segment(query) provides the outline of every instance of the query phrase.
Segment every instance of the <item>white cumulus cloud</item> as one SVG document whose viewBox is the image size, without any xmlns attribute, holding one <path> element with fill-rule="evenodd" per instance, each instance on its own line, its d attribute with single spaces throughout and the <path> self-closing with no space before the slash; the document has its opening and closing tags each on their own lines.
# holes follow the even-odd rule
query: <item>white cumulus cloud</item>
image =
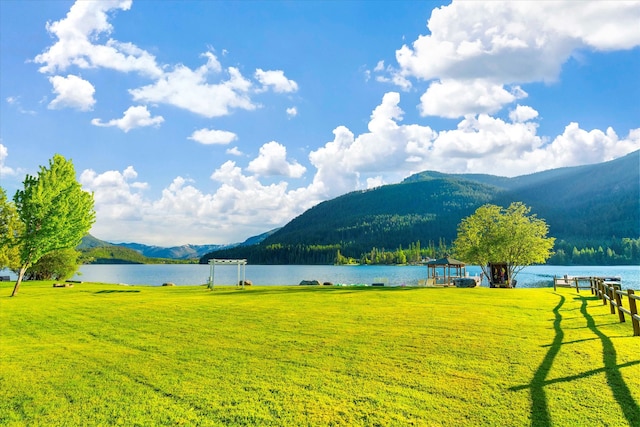
<svg viewBox="0 0 640 427">
<path fill-rule="evenodd" d="M 433 10 L 427 26 L 432 34 L 420 36 L 410 47 L 406 45 L 396 52 L 401 74 L 428 80 L 438 78 L 472 79 L 483 78 L 505 83 L 555 80 L 561 66 L 573 50 L 585 47 L 597 50 L 628 49 L 640 44 L 640 2 L 565 1 L 529 2 L 494 1 L 489 2 L 456 2 Z"/>
<path fill-rule="evenodd" d="M 297 108 L 295 107 L 291 107 L 286 109 L 287 116 L 290 118 L 297 116 L 298 112 Z"/>
<path fill-rule="evenodd" d="M 298 84 L 294 81 L 287 78 L 282 70 L 273 70 L 265 71 L 261 69 L 257 69 L 255 73 L 256 78 L 263 86 L 263 91 L 270 87 L 274 92 L 281 93 L 287 93 L 296 92 L 298 89 Z"/>
<path fill-rule="evenodd" d="M 242 156 L 243 154 L 236 145 L 235 147 L 230 148 L 225 151 L 228 154 L 235 156 Z"/>
<path fill-rule="evenodd" d="M 100 226 L 104 224 L 109 224 L 115 221 L 139 221 L 143 216 L 143 212 L 148 206 L 141 193 L 147 188 L 147 183 L 133 181 L 138 177 L 134 167 L 130 166 L 123 171 L 114 170 L 98 173 L 90 169 L 85 170 L 81 173 L 79 181 L 85 190 L 93 192 L 94 196 L 96 215 L 100 220 L 96 225 L 98 234 L 109 235 L 108 225 Z M 107 230 L 102 231 L 103 227 Z"/>
<path fill-rule="evenodd" d="M 518 104 L 516 107 L 516 109 L 509 112 L 509 117 L 512 122 L 525 122 L 533 119 L 538 117 L 538 112 L 530 106 L 525 106 Z"/>
<path fill-rule="evenodd" d="M 228 115 L 231 109 L 255 110 L 257 106 L 252 102 L 248 93 L 252 86 L 251 82 L 242 76 L 237 68 L 231 67 L 227 68 L 228 78 L 212 84 L 208 80 L 210 73 L 219 73 L 219 63 L 212 61 L 210 56 L 207 64 L 193 70 L 183 65 L 177 65 L 170 71 L 164 73 L 155 83 L 135 89 L 129 91 L 134 100 L 145 103 L 163 103 L 175 106 L 209 118 Z"/>
<path fill-rule="evenodd" d="M 192 135 L 187 139 L 193 140 L 202 144 L 220 144 L 225 145 L 237 140 L 237 136 L 234 132 L 220 130 L 210 129 L 205 128 L 194 131 Z"/>
<path fill-rule="evenodd" d="M 89 82 L 79 77 L 72 75 L 66 77 L 60 76 L 52 76 L 49 79 L 53 87 L 53 91 L 56 95 L 56 98 L 50 102 L 48 107 L 51 109 L 58 109 L 67 107 L 77 109 L 81 111 L 88 111 L 92 109 L 96 101 L 93 96 L 95 92 L 94 86 Z"/>
<path fill-rule="evenodd" d="M 243 77 L 239 67 L 224 68 L 215 54 L 209 51 L 201 55 L 207 62 L 194 70 L 182 64 L 159 64 L 154 55 L 131 42 L 116 40 L 110 37 L 114 29 L 110 21 L 118 11 L 129 11 L 133 0 L 84 1 L 78 0 L 71 7 L 65 18 L 47 24 L 47 31 L 57 40 L 44 51 L 34 58 L 34 62 L 41 65 L 39 69 L 40 73 L 53 74 L 75 67 L 81 69 L 108 69 L 124 73 L 135 73 L 145 79 L 149 79 L 151 83 L 128 90 L 133 100 L 141 104 L 164 103 L 210 118 L 228 115 L 233 110 L 238 109 L 250 111 L 259 107 L 251 98 L 252 94 L 269 90 L 278 93 L 290 93 L 298 90 L 297 82 L 287 78 L 282 70 L 256 70 L 253 80 Z M 57 77 L 50 78 L 58 97 L 50 104 L 50 108 L 73 107 L 85 111 L 93 108 L 93 87 L 88 81 Z M 77 90 L 69 90 L 72 83 Z"/>
<path fill-rule="evenodd" d="M 286 156 L 286 147 L 274 141 L 265 144 L 260 148 L 258 157 L 250 162 L 247 168 L 249 171 L 262 176 L 282 176 L 294 178 L 299 178 L 305 173 L 306 168 L 295 161 L 291 162 L 287 161 Z"/>
<path fill-rule="evenodd" d="M 528 95 L 517 86 L 508 91 L 503 85 L 495 84 L 485 80 L 464 81 L 460 80 L 433 81 L 427 90 L 420 98 L 420 111 L 423 116 L 430 115 L 451 118 L 455 118 L 471 114 L 485 113 L 492 114 L 498 111 L 504 106 Z"/>
<path fill-rule="evenodd" d="M 619 138 L 611 128 L 604 132 L 598 130 L 586 131 L 574 123 L 568 125 L 563 134 L 556 137 L 546 137 L 538 134 L 537 111 L 527 106 L 518 106 L 510 115 L 511 123 L 487 114 L 469 115 L 459 122 L 456 128 L 437 132 L 429 127 L 413 124 L 401 124 L 402 112 L 399 106 L 400 95 L 391 91 L 384 96 L 381 104 L 373 110 L 369 124 L 369 131 L 356 136 L 347 127 L 339 126 L 334 131 L 334 140 L 310 153 L 309 158 L 316 171 L 312 193 L 324 197 L 333 197 L 358 188 L 364 188 L 382 177 L 385 182 L 394 182 L 413 173 L 426 170 L 435 170 L 447 173 L 488 173 L 504 176 L 515 176 L 553 168 L 605 161 L 622 156 L 640 148 L 640 129 L 632 130 L 626 138 Z"/>
<path fill-rule="evenodd" d="M 640 2 L 564 1 L 516 1 L 464 2 L 453 3 L 433 10 L 427 26 L 431 34 L 419 36 L 412 44 L 403 46 L 395 52 L 398 68 L 378 66 L 373 71 L 378 72 L 377 81 L 392 82 L 404 89 L 411 87 L 411 79 L 432 81 L 421 100 L 420 108 L 423 114 L 447 117 L 460 117 L 466 114 L 493 113 L 510 103 L 526 95 L 517 85 L 540 81 L 551 82 L 556 80 L 563 64 L 574 52 L 585 49 L 602 51 L 633 48 L 640 45 Z"/>
<path fill-rule="evenodd" d="M 125 132 L 125 133 L 134 128 L 152 126 L 157 126 L 164 122 L 164 118 L 161 116 L 152 117 L 146 106 L 130 106 L 124 113 L 123 117 L 119 119 L 114 119 L 104 122 L 97 118 L 92 119 L 91 123 L 96 126 L 105 127 L 117 127 Z"/>
<path fill-rule="evenodd" d="M 81 68 L 91 68 L 102 67 L 124 72 L 134 71 L 148 76 L 157 77 L 163 72 L 156 62 L 155 57 L 146 51 L 130 43 L 122 43 L 112 39 L 101 40 L 101 36 L 108 36 L 113 29 L 112 25 L 108 22 L 109 14 L 117 10 L 130 10 L 132 0 L 111 0 L 109 1 L 78 1 L 73 4 L 66 17 L 58 21 L 47 24 L 47 30 L 58 40 L 44 52 L 36 56 L 34 61 L 42 65 L 38 71 L 45 73 L 52 73 L 65 70 L 72 65 Z"/>
<path fill-rule="evenodd" d="M 7 147 L 0 143 L 0 176 L 13 175 L 17 172 L 12 168 L 7 166 L 6 165 L 6 160 L 8 156 L 8 151 Z"/>
</svg>

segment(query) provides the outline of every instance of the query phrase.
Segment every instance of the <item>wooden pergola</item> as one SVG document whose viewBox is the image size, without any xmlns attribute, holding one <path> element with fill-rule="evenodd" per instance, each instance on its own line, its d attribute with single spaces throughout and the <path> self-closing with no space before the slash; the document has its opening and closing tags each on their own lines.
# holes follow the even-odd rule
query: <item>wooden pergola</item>
<svg viewBox="0 0 640 427">
<path fill-rule="evenodd" d="M 465 277 L 465 263 L 449 257 L 445 257 L 439 259 L 431 260 L 426 263 L 427 267 L 427 283 L 431 283 L 434 285 L 449 286 L 453 286 L 453 280 L 457 278 L 461 278 Z"/>
</svg>

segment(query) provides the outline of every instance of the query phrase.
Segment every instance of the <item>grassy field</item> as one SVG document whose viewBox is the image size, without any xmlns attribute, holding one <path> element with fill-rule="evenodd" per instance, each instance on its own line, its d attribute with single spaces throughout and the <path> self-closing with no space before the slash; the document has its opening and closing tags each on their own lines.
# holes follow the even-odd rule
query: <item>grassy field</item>
<svg viewBox="0 0 640 427">
<path fill-rule="evenodd" d="M 52 288 L 50 283 L 24 283 L 18 296 L 10 299 L 12 283 L 0 285 L 0 426 L 134 425 L 385 426 L 601 426 L 640 426 L 640 337 L 633 337 L 630 323 L 623 324 L 587 291 L 577 294 L 569 289 L 451 289 L 288 287 L 218 288 L 210 293 L 202 287 L 140 287 L 85 283 L 71 288 Z"/>
</svg>

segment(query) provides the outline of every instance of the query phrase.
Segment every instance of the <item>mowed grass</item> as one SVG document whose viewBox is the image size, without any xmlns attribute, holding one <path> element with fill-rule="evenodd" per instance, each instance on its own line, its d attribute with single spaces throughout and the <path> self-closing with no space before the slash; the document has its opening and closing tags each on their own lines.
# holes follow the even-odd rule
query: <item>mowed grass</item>
<svg viewBox="0 0 640 427">
<path fill-rule="evenodd" d="M 211 292 L 202 287 L 139 287 L 84 283 L 71 288 L 52 288 L 50 283 L 24 283 L 18 296 L 10 299 L 11 284 L 0 285 L 0 426 L 131 425 L 388 426 L 526 426 L 608 426 L 640 425 L 640 337 L 633 337 L 631 323 L 624 324 L 587 291 L 579 294 L 569 289 L 483 289 L 279 287 L 218 287 Z"/>
</svg>

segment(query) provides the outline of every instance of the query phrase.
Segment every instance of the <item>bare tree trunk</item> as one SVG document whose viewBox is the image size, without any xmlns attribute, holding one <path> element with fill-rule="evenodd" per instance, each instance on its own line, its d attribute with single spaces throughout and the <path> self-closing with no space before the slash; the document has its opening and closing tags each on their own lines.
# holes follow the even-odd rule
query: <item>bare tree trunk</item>
<svg viewBox="0 0 640 427">
<path fill-rule="evenodd" d="M 25 266 L 24 264 L 19 271 L 18 277 L 12 293 L 11 297 L 14 297 L 17 293 L 19 289 L 20 285 L 22 281 L 27 268 L 26 264 Z"/>
</svg>

